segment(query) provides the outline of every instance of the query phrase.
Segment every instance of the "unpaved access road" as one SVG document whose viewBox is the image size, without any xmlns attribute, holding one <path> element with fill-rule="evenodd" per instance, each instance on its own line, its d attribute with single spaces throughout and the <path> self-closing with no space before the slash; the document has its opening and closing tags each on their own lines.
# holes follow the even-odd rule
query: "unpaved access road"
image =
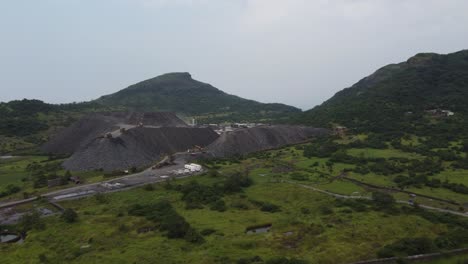
<svg viewBox="0 0 468 264">
<path fill-rule="evenodd" d="M 307 185 L 301 184 L 291 181 L 285 181 L 285 182 L 296 185 L 297 186 L 315 191 L 321 193 L 332 196 L 336 198 L 347 199 L 357 199 L 372 200 L 372 198 L 367 196 L 352 196 L 339 194 L 320 189 Z M 465 217 L 468 217 L 468 211 L 467 213 L 459 212 L 451 210 L 434 207 L 420 204 L 417 205 L 420 207 L 428 210 L 432 210 L 437 211 L 443 213 L 447 213 Z M 396 200 L 396 202 L 401 204 L 414 205 L 410 203 L 411 202 L 400 200 Z"/>
</svg>

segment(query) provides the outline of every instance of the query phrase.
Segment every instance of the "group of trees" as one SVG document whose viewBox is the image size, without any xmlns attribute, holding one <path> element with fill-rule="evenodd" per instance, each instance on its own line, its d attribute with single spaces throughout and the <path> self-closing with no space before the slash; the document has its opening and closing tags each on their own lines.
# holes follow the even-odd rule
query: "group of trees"
<svg viewBox="0 0 468 264">
<path fill-rule="evenodd" d="M 0 103 L 0 134 L 8 136 L 25 136 L 34 134 L 40 131 L 46 130 L 49 127 L 47 123 L 38 117 L 38 113 L 47 113 L 56 110 L 54 106 L 38 100 L 29 100 L 25 99 L 20 101 L 12 101 L 8 103 Z"/>
<path fill-rule="evenodd" d="M 222 211 L 226 211 L 226 205 L 223 199 L 224 195 L 241 192 L 243 188 L 249 187 L 252 183 L 252 181 L 247 172 L 237 172 L 228 176 L 221 181 L 210 186 L 206 185 L 200 184 L 195 180 L 183 185 L 179 185 L 171 188 L 174 188 L 182 193 L 182 200 L 185 201 L 187 209 L 193 209 L 202 208 L 207 204 L 211 210 Z M 211 174 L 215 174 L 212 171 Z M 219 176 L 216 172 L 217 177 Z"/>
<path fill-rule="evenodd" d="M 177 212 L 168 201 L 163 200 L 158 202 L 146 205 L 135 204 L 129 208 L 128 213 L 129 215 L 138 216 L 142 216 L 156 224 L 156 228 L 165 234 L 168 238 L 175 239 L 184 239 L 189 242 L 194 243 L 202 243 L 204 240 L 202 236 L 180 215 Z"/>
<path fill-rule="evenodd" d="M 10 184 L 6 186 L 4 190 L 0 192 L 0 198 L 4 197 L 17 193 L 21 191 L 21 187 L 11 184 Z"/>
<path fill-rule="evenodd" d="M 452 183 L 447 180 L 443 181 L 436 179 L 431 179 L 426 175 L 418 175 L 411 177 L 401 175 L 397 175 L 393 180 L 400 188 L 411 187 L 421 187 L 424 185 L 433 188 L 445 188 L 451 190 L 455 192 L 464 194 L 468 194 L 468 187 L 461 183 Z"/>
<path fill-rule="evenodd" d="M 333 138 L 319 140 L 303 147 L 305 157 L 328 157 L 330 163 L 342 163 L 355 165 L 352 171 L 361 174 L 365 174 L 372 173 L 387 176 L 398 174 L 393 180 L 400 188 L 411 187 L 419 187 L 426 186 L 434 188 L 445 188 L 460 193 L 464 194 L 468 193 L 468 187 L 460 183 L 451 183 L 448 181 L 442 181 L 438 179 L 432 179 L 429 177 L 444 171 L 443 161 L 451 161 L 454 169 L 468 169 L 468 158 L 460 154 L 468 149 L 468 141 L 464 140 L 460 146 L 454 145 L 444 149 L 432 150 L 432 148 L 439 147 L 447 147 L 453 138 L 435 137 L 433 142 L 432 138 L 426 139 L 421 143 L 416 146 L 401 144 L 401 138 L 407 138 L 407 134 L 399 133 L 387 133 L 379 134 L 371 133 L 368 139 L 355 141 L 348 144 L 339 144 L 333 141 Z M 348 155 L 348 148 L 355 148 L 369 147 L 378 148 L 388 148 L 387 141 L 391 142 L 391 145 L 404 151 L 416 153 L 426 156 L 424 159 L 414 159 L 390 157 L 391 158 L 375 158 L 371 157 Z M 293 176 L 300 180 L 299 174 Z"/>
<path fill-rule="evenodd" d="M 384 247 L 377 252 L 378 257 L 385 258 L 397 256 L 401 256 L 416 255 L 436 252 L 437 248 L 433 241 L 426 237 L 418 237 L 414 238 L 404 238 L 397 241 Z"/>
<path fill-rule="evenodd" d="M 432 253 L 442 250 L 456 249 L 457 248 L 462 247 L 468 243 L 468 230 L 459 228 L 456 228 L 442 234 L 435 239 L 431 239 L 427 237 L 417 237 L 413 238 L 409 237 L 400 239 L 392 243 L 385 246 L 377 252 L 378 257 L 384 258 L 398 256 L 397 257 Z"/>
<path fill-rule="evenodd" d="M 69 179 L 73 175 L 67 170 L 64 175 L 61 176 L 57 173 L 62 169 L 60 161 L 53 161 L 51 162 L 47 162 L 41 163 L 35 162 L 31 163 L 26 167 L 26 171 L 30 174 L 30 177 L 25 177 L 23 180 L 27 181 L 32 180 L 34 188 L 40 188 L 48 186 L 48 180 L 60 178 L 60 184 L 63 185 L 67 184 Z"/>
</svg>

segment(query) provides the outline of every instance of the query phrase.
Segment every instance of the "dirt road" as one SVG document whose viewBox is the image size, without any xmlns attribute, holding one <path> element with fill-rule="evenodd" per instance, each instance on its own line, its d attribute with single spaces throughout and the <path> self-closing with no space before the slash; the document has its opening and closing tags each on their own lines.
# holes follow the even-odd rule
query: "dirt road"
<svg viewBox="0 0 468 264">
<path fill-rule="evenodd" d="M 337 198 L 348 199 L 359 199 L 372 200 L 372 198 L 367 196 L 356 196 L 344 195 L 331 192 L 323 190 L 310 186 L 302 184 L 297 183 L 292 181 L 284 181 L 288 183 L 294 184 L 303 188 L 309 189 L 317 192 L 332 196 Z M 429 206 L 420 204 L 419 205 L 418 203 L 419 207 L 429 210 L 432 210 L 437 211 L 443 213 L 447 213 L 465 217 L 468 217 L 468 213 L 459 212 L 451 210 L 434 207 Z M 400 200 L 396 200 L 396 202 L 401 204 L 414 205 L 410 203 L 411 202 Z"/>
</svg>

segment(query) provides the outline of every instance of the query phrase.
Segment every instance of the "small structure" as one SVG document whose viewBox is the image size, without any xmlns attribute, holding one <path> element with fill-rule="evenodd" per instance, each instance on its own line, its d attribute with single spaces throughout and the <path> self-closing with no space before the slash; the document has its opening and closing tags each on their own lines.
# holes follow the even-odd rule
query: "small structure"
<svg viewBox="0 0 468 264">
<path fill-rule="evenodd" d="M 432 109 L 430 110 L 426 110 L 425 112 L 430 115 L 436 118 L 444 118 L 449 117 L 454 115 L 455 113 L 449 110 L 437 109 Z"/>
<path fill-rule="evenodd" d="M 79 176 L 72 176 L 68 179 L 71 181 L 76 184 L 80 184 L 81 182 L 81 180 Z"/>
</svg>

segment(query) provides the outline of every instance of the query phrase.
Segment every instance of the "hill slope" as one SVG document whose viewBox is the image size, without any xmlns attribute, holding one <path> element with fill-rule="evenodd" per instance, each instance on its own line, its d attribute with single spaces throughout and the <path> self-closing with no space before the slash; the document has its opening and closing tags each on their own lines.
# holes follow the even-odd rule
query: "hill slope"
<svg viewBox="0 0 468 264">
<path fill-rule="evenodd" d="M 411 127 L 410 123 L 423 117 L 425 110 L 441 108 L 455 112 L 455 120 L 464 119 L 468 111 L 468 50 L 446 55 L 427 53 L 419 54 L 402 63 L 385 66 L 352 86 L 341 91 L 321 105 L 305 112 L 297 121 L 301 123 L 325 126 L 336 123 L 360 130 L 367 130 L 380 132 Z"/>
<path fill-rule="evenodd" d="M 184 114 L 202 116 L 222 114 L 225 120 L 229 116 L 235 120 L 243 120 L 263 118 L 268 118 L 282 116 L 300 112 L 297 108 L 281 104 L 265 104 L 228 94 L 208 84 L 194 80 L 189 73 L 168 73 L 130 86 L 116 93 L 104 96 L 92 102 L 110 107 L 124 107 L 131 110 L 140 111 L 171 111 Z"/>
</svg>

